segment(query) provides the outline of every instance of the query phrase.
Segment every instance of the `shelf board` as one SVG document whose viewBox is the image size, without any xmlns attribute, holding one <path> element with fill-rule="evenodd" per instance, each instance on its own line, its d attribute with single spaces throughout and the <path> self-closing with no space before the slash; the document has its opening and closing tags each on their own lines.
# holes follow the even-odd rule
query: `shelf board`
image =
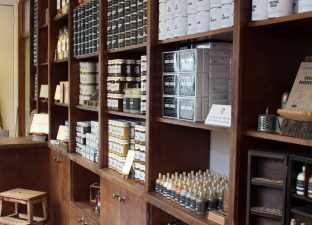
<svg viewBox="0 0 312 225">
<path fill-rule="evenodd" d="M 54 105 L 63 107 L 67 107 L 68 109 L 69 105 L 67 104 L 58 102 L 54 102 Z"/>
<path fill-rule="evenodd" d="M 76 153 L 69 153 L 68 156 L 70 160 L 76 163 L 90 171 L 100 176 L 99 168 L 97 163 L 90 161 L 84 158 L 78 154 Z"/>
<path fill-rule="evenodd" d="M 48 66 L 48 62 L 42 62 L 44 63 L 40 63 L 40 66 Z"/>
<path fill-rule="evenodd" d="M 251 185 L 258 186 L 266 187 L 270 188 L 281 189 L 285 186 L 282 184 L 278 184 L 270 182 L 263 182 L 259 181 L 251 180 Z"/>
<path fill-rule="evenodd" d="M 271 25 L 278 24 L 283 24 L 302 21 L 312 21 L 312 12 L 305 12 L 307 13 L 292 14 L 294 15 L 285 16 L 277 18 L 275 18 L 259 21 L 254 21 L 249 23 L 249 27 L 259 27 Z"/>
<path fill-rule="evenodd" d="M 76 108 L 83 110 L 88 111 L 98 112 L 99 111 L 99 107 L 92 107 L 88 106 L 76 105 Z"/>
<path fill-rule="evenodd" d="M 118 173 L 113 170 L 108 168 L 105 168 L 100 170 L 101 176 L 111 181 L 116 183 L 126 189 L 133 194 L 140 198 L 144 196 L 143 195 L 145 191 L 144 185 L 135 181 L 135 180 L 122 177 L 122 175 Z"/>
<path fill-rule="evenodd" d="M 107 111 L 108 114 L 120 116 L 125 117 L 139 119 L 146 119 L 146 115 L 136 114 L 131 113 L 121 112 L 110 110 Z"/>
<path fill-rule="evenodd" d="M 62 63 L 68 63 L 68 59 L 69 58 L 65 59 L 54 61 L 55 64 Z"/>
<path fill-rule="evenodd" d="M 96 214 L 94 208 L 95 210 L 95 204 L 93 203 L 87 202 L 83 202 L 73 201 L 73 205 L 74 204 L 86 214 L 91 218 L 98 224 L 100 224 L 100 215 L 98 215 Z"/>
<path fill-rule="evenodd" d="M 312 199 L 304 196 L 299 195 L 295 193 L 292 193 L 292 197 L 296 199 L 297 199 L 310 203 L 312 203 Z"/>
<path fill-rule="evenodd" d="M 97 58 L 99 55 L 99 53 L 94 53 L 90 54 L 77 56 L 76 55 L 75 59 L 82 59 Z"/>
<path fill-rule="evenodd" d="M 68 18 L 68 13 L 66 13 L 59 16 L 57 16 L 52 20 L 56 22 L 63 21 L 67 18 Z"/>
<path fill-rule="evenodd" d="M 233 27 L 228 27 L 230 28 L 224 28 L 216 30 L 194 34 L 184 36 L 180 37 L 172 38 L 165 40 L 159 40 L 158 43 L 159 45 L 172 43 L 179 42 L 189 42 L 193 40 L 209 39 L 218 40 L 232 40 L 233 32 Z"/>
<path fill-rule="evenodd" d="M 146 51 L 147 44 L 145 42 L 144 44 L 140 44 L 126 47 L 122 48 L 109 49 L 108 48 L 107 53 L 114 53 L 131 52 L 139 52 Z"/>
<path fill-rule="evenodd" d="M 312 147 L 312 140 L 310 139 L 305 139 L 293 137 L 278 135 L 280 134 L 269 133 L 261 132 L 253 130 L 247 130 L 242 133 L 246 136 L 258 138 L 275 141 L 287 143 L 300 145 Z"/>
<path fill-rule="evenodd" d="M 45 24 L 38 29 L 41 30 L 47 28 L 48 28 L 49 25 L 47 24 Z"/>
<path fill-rule="evenodd" d="M 231 128 L 219 126 L 207 125 L 202 122 L 193 122 L 182 120 L 169 118 L 165 118 L 159 117 L 161 118 L 157 118 L 157 121 L 163 123 L 176 125 L 189 127 L 199 129 L 215 131 L 226 132 L 230 132 Z"/>
<path fill-rule="evenodd" d="M 307 217 L 311 219 L 312 219 L 312 206 L 304 206 L 302 207 L 296 207 L 291 209 L 291 212 L 295 214 L 301 215 L 302 216 Z"/>
<path fill-rule="evenodd" d="M 205 215 L 199 215 L 190 211 L 183 207 L 182 207 L 174 202 L 167 199 L 161 195 L 157 193 L 154 192 L 144 193 L 144 198 L 147 202 L 156 207 L 170 214 L 180 220 L 184 222 L 189 224 L 204 225 L 217 225 L 217 223 L 208 220 Z"/>
<path fill-rule="evenodd" d="M 282 215 L 273 214 L 265 212 L 255 211 L 257 210 L 250 209 L 250 214 L 259 216 L 264 217 L 265 217 L 278 220 L 282 219 Z"/>
</svg>

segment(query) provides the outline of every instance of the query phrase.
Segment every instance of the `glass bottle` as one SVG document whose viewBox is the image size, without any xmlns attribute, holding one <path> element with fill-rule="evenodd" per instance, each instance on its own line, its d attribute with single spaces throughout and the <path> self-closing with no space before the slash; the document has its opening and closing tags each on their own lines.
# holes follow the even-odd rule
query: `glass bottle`
<svg viewBox="0 0 312 225">
<path fill-rule="evenodd" d="M 312 198 L 312 175 L 309 180 L 308 189 L 308 197 L 311 198 Z"/>
<path fill-rule="evenodd" d="M 192 190 L 193 189 L 189 188 L 186 194 L 185 203 L 185 208 L 190 209 L 190 205 L 192 194 Z"/>
<path fill-rule="evenodd" d="M 178 203 L 180 202 L 181 186 L 182 186 L 181 181 L 179 181 L 176 186 L 175 191 L 175 195 L 174 202 L 175 200 L 177 204 Z"/>
<path fill-rule="evenodd" d="M 296 187 L 296 192 L 298 195 L 302 195 L 303 196 L 305 192 L 305 166 L 302 167 L 302 172 L 298 174 L 297 178 Z"/>
<path fill-rule="evenodd" d="M 190 209 L 191 211 L 195 211 L 196 209 L 196 204 L 197 194 L 197 190 L 198 189 L 194 188 L 190 199 Z"/>
<path fill-rule="evenodd" d="M 207 198 L 208 196 L 206 208 L 206 212 L 208 212 L 214 209 L 215 202 L 214 200 L 214 196 L 212 191 L 211 189 L 208 193 L 208 194 Z"/>
<path fill-rule="evenodd" d="M 167 177 L 164 183 L 163 188 L 163 194 L 166 198 L 167 197 L 168 191 L 168 189 L 167 188 L 170 181 L 170 177 Z"/>
<path fill-rule="evenodd" d="M 166 179 L 166 175 L 163 175 L 163 176 L 159 184 L 159 193 L 163 195 L 164 191 L 164 183 Z"/>
<path fill-rule="evenodd" d="M 167 186 L 167 192 L 166 197 L 167 199 L 171 199 L 171 198 L 172 194 L 171 196 L 172 192 L 173 184 L 173 180 L 171 179 L 169 179 Z"/>
<path fill-rule="evenodd" d="M 224 192 L 222 188 L 217 194 L 217 209 L 219 209 L 219 210 L 223 209 L 223 203 L 224 199 L 223 196 L 223 192 Z"/>
<path fill-rule="evenodd" d="M 196 199 L 196 213 L 199 214 L 203 215 L 205 212 L 205 199 L 203 193 L 204 192 L 199 192 L 199 194 Z"/>
<path fill-rule="evenodd" d="M 179 202 L 181 206 L 185 206 L 186 197 L 187 191 L 187 185 L 185 185 L 187 184 L 183 185 L 183 187 L 180 193 L 180 198 Z"/>
<path fill-rule="evenodd" d="M 156 183 L 155 186 L 155 191 L 159 193 L 160 183 L 162 178 L 162 174 L 160 172 L 158 175 L 158 178 L 155 183 Z"/>
</svg>

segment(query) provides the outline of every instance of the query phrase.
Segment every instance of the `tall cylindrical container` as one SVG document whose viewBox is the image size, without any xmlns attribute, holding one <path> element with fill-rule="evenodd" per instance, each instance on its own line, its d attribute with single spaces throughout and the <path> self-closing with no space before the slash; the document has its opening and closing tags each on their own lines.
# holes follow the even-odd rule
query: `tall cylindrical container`
<svg viewBox="0 0 312 225">
<path fill-rule="evenodd" d="M 268 13 L 268 17 L 271 18 L 275 18 L 289 15 L 293 13 L 293 0 L 269 0 Z"/>
<path fill-rule="evenodd" d="M 253 0 L 252 3 L 252 21 L 256 21 L 268 19 L 268 0 Z"/>
</svg>

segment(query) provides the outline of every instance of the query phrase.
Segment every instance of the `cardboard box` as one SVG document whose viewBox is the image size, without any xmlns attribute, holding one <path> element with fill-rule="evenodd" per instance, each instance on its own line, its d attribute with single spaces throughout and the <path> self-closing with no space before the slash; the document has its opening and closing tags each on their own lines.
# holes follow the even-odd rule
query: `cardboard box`
<svg viewBox="0 0 312 225">
<path fill-rule="evenodd" d="M 178 118 L 180 119 L 187 120 L 195 122 L 199 122 L 204 121 L 206 117 L 208 114 L 208 98 L 195 98 L 179 97 L 178 100 Z"/>
<path fill-rule="evenodd" d="M 209 91 L 208 84 L 208 74 L 184 74 L 182 73 L 177 76 L 177 93 L 179 97 L 185 96 L 188 97 L 208 97 L 208 89 Z"/>
<path fill-rule="evenodd" d="M 209 49 L 188 49 L 184 50 L 180 50 L 179 53 L 179 73 L 204 73 L 208 72 L 208 65 L 209 65 L 206 61 L 210 55 L 209 54 Z"/>
</svg>

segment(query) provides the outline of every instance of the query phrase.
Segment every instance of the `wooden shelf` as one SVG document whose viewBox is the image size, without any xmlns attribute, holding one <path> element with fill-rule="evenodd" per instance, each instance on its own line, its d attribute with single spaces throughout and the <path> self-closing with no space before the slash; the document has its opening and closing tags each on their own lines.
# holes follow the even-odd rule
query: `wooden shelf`
<svg viewBox="0 0 312 225">
<path fill-rule="evenodd" d="M 311 147 L 312 145 L 312 140 L 293 137 L 284 136 L 276 134 L 270 133 L 266 133 L 252 130 L 248 130 L 243 132 L 243 135 L 251 137 L 259 138 L 269 140 L 287 143 L 300 145 L 309 146 Z"/>
<path fill-rule="evenodd" d="M 67 104 L 56 102 L 54 102 L 54 105 L 63 107 L 67 107 L 68 109 L 69 105 Z"/>
<path fill-rule="evenodd" d="M 293 198 L 301 200 L 312 204 L 312 199 L 304 196 L 299 195 L 295 193 L 293 193 L 292 196 Z"/>
<path fill-rule="evenodd" d="M 63 21 L 68 18 L 68 13 L 64 13 L 66 14 L 63 14 L 54 18 L 53 21 L 57 22 L 62 21 Z"/>
<path fill-rule="evenodd" d="M 156 121 L 168 124 L 178 125 L 179 126 L 184 126 L 199 129 L 215 131 L 226 132 L 230 132 L 231 128 L 223 127 L 219 126 L 207 125 L 202 122 L 192 122 L 183 120 L 167 118 L 160 118 L 162 117 L 156 119 L 158 120 Z"/>
<path fill-rule="evenodd" d="M 115 111 L 109 110 L 107 112 L 108 114 L 120 116 L 125 117 L 139 119 L 146 119 L 146 115 L 137 114 L 122 112 Z"/>
<path fill-rule="evenodd" d="M 122 48 L 109 49 L 108 48 L 107 53 L 114 53 L 131 52 L 141 52 L 146 51 L 147 44 L 146 43 L 144 44 L 140 44 L 132 46 L 130 46 Z"/>
<path fill-rule="evenodd" d="M 40 63 L 40 66 L 48 66 L 48 62 L 42 62 L 44 63 Z"/>
<path fill-rule="evenodd" d="M 90 54 L 77 56 L 76 55 L 75 59 L 83 59 L 98 58 L 99 57 L 99 53 L 94 53 Z"/>
<path fill-rule="evenodd" d="M 311 219 L 312 219 L 312 207 L 310 206 L 305 206 L 301 207 L 295 207 L 291 209 L 291 212 L 295 214 L 301 215 L 302 216 L 307 217 Z"/>
<path fill-rule="evenodd" d="M 249 23 L 249 27 L 259 27 L 271 25 L 277 24 L 281 24 L 297 22 L 308 21 L 312 21 L 312 12 L 307 12 L 305 13 L 295 14 L 287 16 L 283 16 L 283 17 L 269 19 L 261 21 L 254 21 Z"/>
<path fill-rule="evenodd" d="M 271 214 L 266 212 L 262 212 L 251 209 L 250 210 L 250 214 L 258 216 L 265 217 L 273 219 L 278 220 L 282 219 L 282 215 Z"/>
<path fill-rule="evenodd" d="M 93 204 L 89 202 L 83 202 L 73 201 L 73 205 L 74 204 L 80 209 L 87 215 L 91 218 L 98 224 L 100 224 L 100 215 L 97 215 L 95 212 L 95 204 Z"/>
<path fill-rule="evenodd" d="M 94 107 L 86 106 L 76 105 L 76 108 L 83 110 L 88 111 L 98 112 L 99 111 L 99 107 Z"/>
<path fill-rule="evenodd" d="M 210 221 L 206 218 L 206 215 L 199 215 L 190 211 L 183 207 L 171 201 L 166 199 L 166 198 L 159 194 L 154 192 L 144 193 L 144 198 L 147 202 L 156 207 L 170 214 L 180 220 L 184 222 L 189 224 L 204 225 L 217 225 L 217 223 Z"/>
<path fill-rule="evenodd" d="M 209 39 L 218 40 L 224 40 L 231 41 L 233 36 L 233 27 L 229 27 L 231 28 L 224 28 L 216 30 L 205 32 L 189 35 L 184 36 L 165 40 L 159 40 L 158 43 L 159 45 L 172 43 L 179 42 L 186 42 L 202 40 L 211 40 Z"/>
<path fill-rule="evenodd" d="M 64 63 L 68 63 L 68 59 L 69 58 L 65 59 L 54 61 L 55 64 Z"/>
<path fill-rule="evenodd" d="M 139 183 L 132 179 L 127 179 L 125 178 L 120 174 L 111 169 L 107 168 L 100 170 L 101 176 L 111 181 L 116 183 L 122 187 L 126 189 L 133 194 L 141 198 L 143 195 L 145 191 L 144 185 Z"/>
<path fill-rule="evenodd" d="M 90 171 L 100 176 L 100 173 L 99 168 L 97 163 L 90 161 L 84 158 L 78 154 L 76 153 L 69 153 L 68 156 L 70 160 L 76 163 Z"/>
<path fill-rule="evenodd" d="M 259 181 L 251 180 L 251 184 L 255 186 L 260 186 L 265 187 L 278 189 L 282 189 L 284 186 L 283 184 L 279 184 L 267 182 L 263 182 Z"/>
</svg>

